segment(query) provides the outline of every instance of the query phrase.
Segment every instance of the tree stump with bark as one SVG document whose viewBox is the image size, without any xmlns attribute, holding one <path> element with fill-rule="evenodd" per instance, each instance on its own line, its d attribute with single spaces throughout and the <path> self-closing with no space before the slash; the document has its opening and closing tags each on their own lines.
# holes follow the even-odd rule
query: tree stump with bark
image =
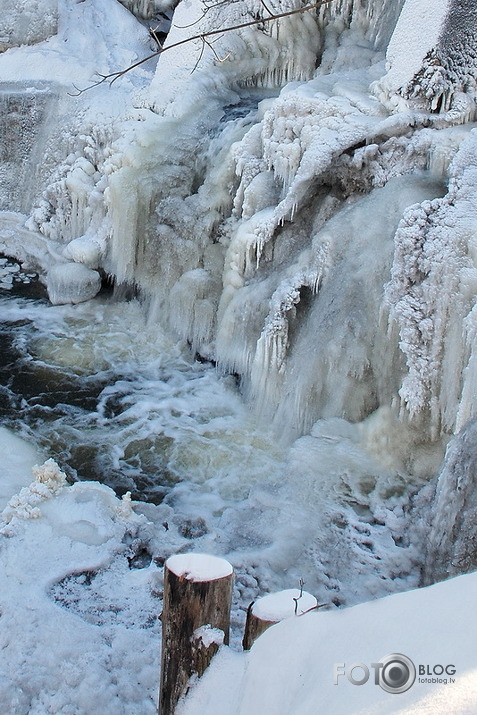
<svg viewBox="0 0 477 715">
<path fill-rule="evenodd" d="M 224 559 L 204 554 L 189 553 L 172 556 L 166 561 L 164 569 L 164 595 L 163 599 L 161 677 L 159 704 L 159 715 L 172 715 L 180 698 L 186 693 L 191 675 L 201 676 L 222 643 L 227 645 L 229 638 L 231 602 L 233 582 L 233 567 Z"/>
<path fill-rule="evenodd" d="M 300 615 L 319 606 L 316 598 L 310 594 L 299 589 L 289 589 L 265 596 L 252 603 L 248 608 L 244 636 L 242 643 L 244 650 L 249 650 L 258 637 L 271 626 L 291 616 Z"/>
</svg>

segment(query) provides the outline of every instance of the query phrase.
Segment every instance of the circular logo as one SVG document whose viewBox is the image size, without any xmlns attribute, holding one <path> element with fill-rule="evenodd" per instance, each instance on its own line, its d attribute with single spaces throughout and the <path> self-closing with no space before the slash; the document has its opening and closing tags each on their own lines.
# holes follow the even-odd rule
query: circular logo
<svg viewBox="0 0 477 715">
<path fill-rule="evenodd" d="M 381 688 L 388 692 L 397 694 L 405 692 L 413 685 L 416 675 L 416 670 L 412 661 L 406 656 L 402 654 L 394 653 L 384 657 L 380 661 L 383 665 L 379 672 L 379 684 Z"/>
</svg>

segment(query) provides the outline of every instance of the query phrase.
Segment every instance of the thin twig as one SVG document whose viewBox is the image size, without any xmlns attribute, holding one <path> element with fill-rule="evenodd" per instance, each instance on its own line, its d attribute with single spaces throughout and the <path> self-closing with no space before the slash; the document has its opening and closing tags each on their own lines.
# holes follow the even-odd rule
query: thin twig
<svg viewBox="0 0 477 715">
<path fill-rule="evenodd" d="M 154 28 L 150 27 L 149 30 L 150 35 L 153 39 L 156 44 L 159 48 L 161 51 L 163 48 L 163 46 L 156 32 L 157 28 Z"/>
<path fill-rule="evenodd" d="M 264 1 L 265 0 L 260 0 L 261 4 L 266 10 L 269 13 L 271 17 L 273 17 L 273 13 L 269 8 Z"/>
<path fill-rule="evenodd" d="M 318 604 L 304 611 L 303 610 L 300 614 L 296 614 L 299 616 L 302 616 L 312 611 L 317 610 L 321 608 L 329 606 L 329 604 L 325 603 L 321 604 Z"/>
</svg>

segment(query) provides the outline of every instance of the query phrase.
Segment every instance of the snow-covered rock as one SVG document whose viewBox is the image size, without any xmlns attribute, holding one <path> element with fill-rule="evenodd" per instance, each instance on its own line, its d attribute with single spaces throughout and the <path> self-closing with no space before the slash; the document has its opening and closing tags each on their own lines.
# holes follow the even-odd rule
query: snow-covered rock
<svg viewBox="0 0 477 715">
<path fill-rule="evenodd" d="M 98 272 L 91 269 L 80 263 L 58 263 L 50 268 L 47 277 L 47 289 L 50 300 L 54 305 L 70 303 L 76 304 L 89 300 L 97 295 L 101 287 L 101 277 Z"/>
</svg>

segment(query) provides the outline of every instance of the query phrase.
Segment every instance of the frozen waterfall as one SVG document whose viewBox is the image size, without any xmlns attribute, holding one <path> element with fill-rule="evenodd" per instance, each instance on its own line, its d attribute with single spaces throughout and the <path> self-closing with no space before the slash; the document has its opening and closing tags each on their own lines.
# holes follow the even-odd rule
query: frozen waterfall
<svg viewBox="0 0 477 715">
<path fill-rule="evenodd" d="M 139 295 L 150 322 L 190 348 L 191 354 L 216 364 L 220 374 L 237 374 L 242 394 L 256 414 L 289 444 L 298 439 L 325 440 L 319 426 L 335 419 L 352 423 L 353 439 L 384 472 L 408 484 L 412 493 L 434 476 L 450 437 L 475 417 L 476 367 L 477 212 L 475 43 L 473 2 L 450 0 L 333 0 L 320 8 L 269 22 L 269 15 L 303 7 L 299 0 L 266 4 L 253 0 L 214 4 L 201 0 L 182 0 L 177 4 L 163 54 L 118 78 L 112 86 L 94 81 L 94 72 L 114 73 L 155 52 L 146 21 L 173 10 L 176 2 L 60 1 L 48 24 L 30 40 L 37 61 L 18 78 L 19 40 L 0 57 L 3 148 L 0 184 L 0 230 L 3 250 L 43 271 L 53 303 L 77 303 L 95 296 L 104 278 Z M 351 500 L 379 522 L 380 506 L 358 503 L 361 497 Z M 429 21 L 425 42 L 413 30 L 423 16 Z M 11 212 L 15 212 L 21 240 L 15 245 Z M 208 33 L 237 25 L 241 28 L 212 36 Z M 393 506 L 404 520 L 407 507 Z M 447 492 L 439 486 L 440 504 Z"/>
</svg>

